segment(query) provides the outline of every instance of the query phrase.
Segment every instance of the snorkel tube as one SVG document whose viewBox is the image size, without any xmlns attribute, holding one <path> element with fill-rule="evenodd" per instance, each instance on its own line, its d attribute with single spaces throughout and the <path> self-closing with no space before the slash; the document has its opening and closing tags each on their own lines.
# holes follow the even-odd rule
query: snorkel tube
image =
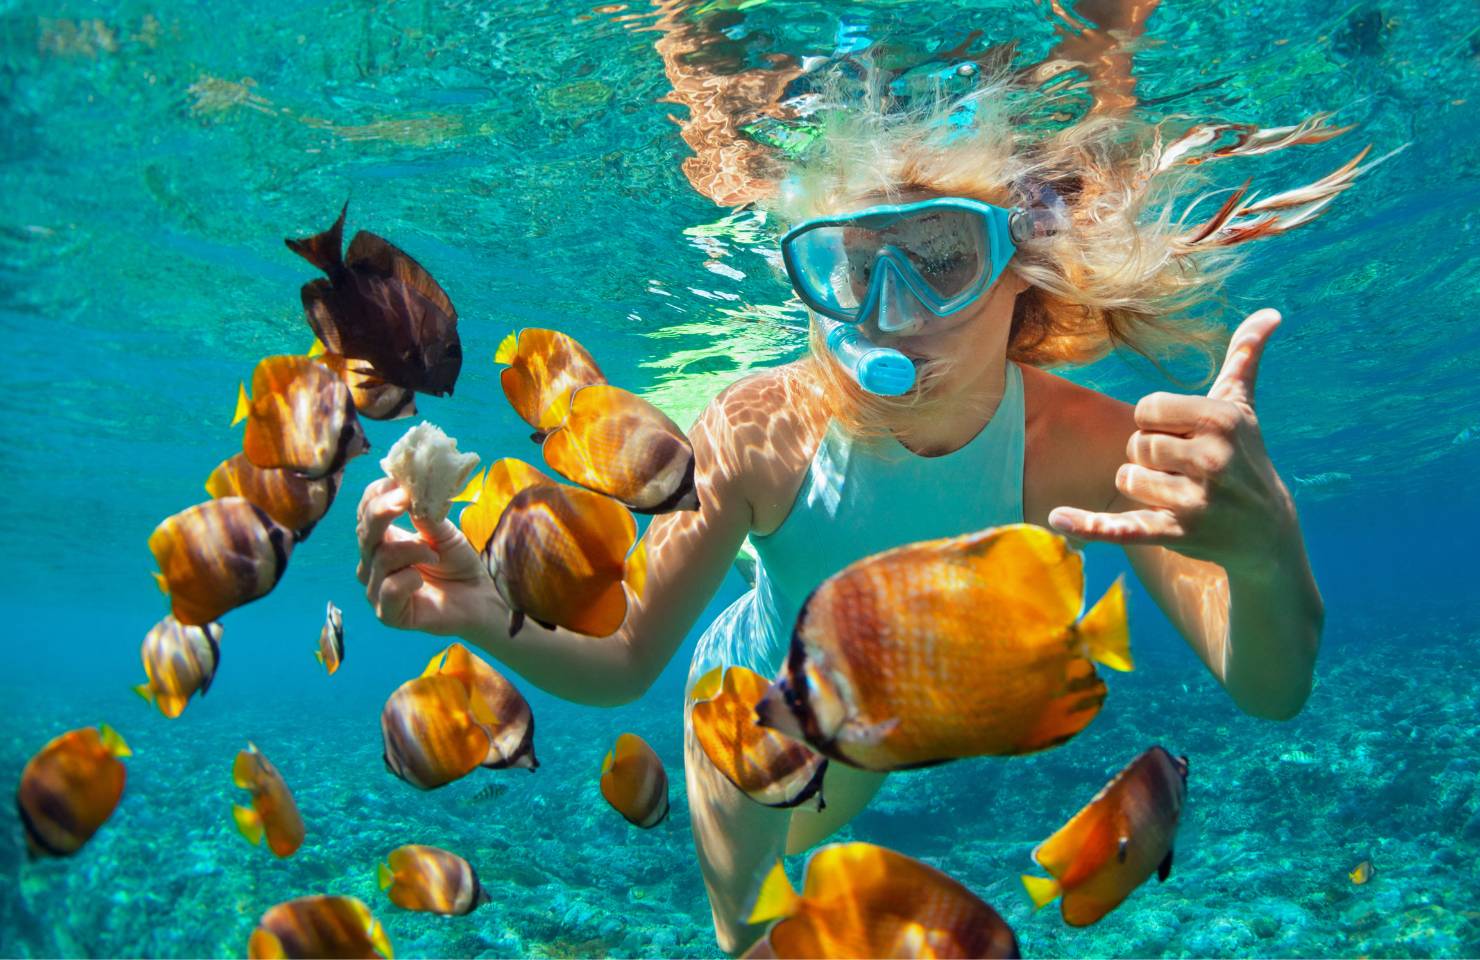
<svg viewBox="0 0 1480 960">
<path fill-rule="evenodd" d="M 816 313 L 815 319 L 824 334 L 827 347 L 846 372 L 867 392 L 880 396 L 901 396 L 914 386 L 916 375 L 914 363 L 898 350 L 879 346 L 866 339 L 855 325 L 844 323 Z"/>
</svg>

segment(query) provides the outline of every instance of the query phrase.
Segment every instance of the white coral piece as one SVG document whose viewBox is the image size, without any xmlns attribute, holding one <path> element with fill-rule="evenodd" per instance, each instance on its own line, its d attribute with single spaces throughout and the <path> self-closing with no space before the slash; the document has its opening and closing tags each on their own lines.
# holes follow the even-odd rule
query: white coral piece
<svg viewBox="0 0 1480 960">
<path fill-rule="evenodd" d="M 411 492 L 411 515 L 417 519 L 436 522 L 446 518 L 450 508 L 450 499 L 463 488 L 480 461 L 477 453 L 458 453 L 456 441 L 433 424 L 423 422 L 408 430 L 392 447 L 380 464 L 386 474 Z"/>
</svg>

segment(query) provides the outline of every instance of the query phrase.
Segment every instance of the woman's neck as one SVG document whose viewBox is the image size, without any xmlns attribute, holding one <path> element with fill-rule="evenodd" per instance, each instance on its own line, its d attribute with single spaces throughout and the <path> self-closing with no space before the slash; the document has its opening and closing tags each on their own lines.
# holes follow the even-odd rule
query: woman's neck
<svg viewBox="0 0 1480 960">
<path fill-rule="evenodd" d="M 940 371 L 932 376 L 928 385 L 928 399 L 916 407 L 902 409 L 888 420 L 887 427 L 906 448 L 922 456 L 940 456 L 961 448 L 979 434 L 992 419 L 1005 393 L 1007 372 L 1007 342 L 1010 323 L 972 325 L 973 329 L 942 356 L 949 357 Z"/>
</svg>

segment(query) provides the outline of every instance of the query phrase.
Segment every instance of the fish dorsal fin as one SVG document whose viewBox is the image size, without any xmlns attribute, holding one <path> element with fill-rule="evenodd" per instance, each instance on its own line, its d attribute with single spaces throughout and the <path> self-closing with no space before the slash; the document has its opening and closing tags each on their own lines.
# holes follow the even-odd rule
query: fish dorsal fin
<svg viewBox="0 0 1480 960">
<path fill-rule="evenodd" d="M 251 411 L 251 400 L 244 383 L 239 383 L 239 391 L 233 418 L 231 425 L 234 427 L 248 417 Z"/>
<path fill-rule="evenodd" d="M 253 755 L 255 750 L 243 750 L 238 753 L 234 761 L 232 775 L 235 786 L 244 789 L 254 789 L 256 785 L 258 766 Z"/>
<path fill-rule="evenodd" d="M 800 898 L 785 873 L 781 860 L 779 859 L 765 878 L 747 922 L 753 924 L 763 923 L 774 919 L 787 917 L 796 912 L 800 902 Z"/>
<path fill-rule="evenodd" d="M 720 693 L 721 689 L 729 685 L 723 681 L 727 679 L 725 669 L 721 666 L 712 669 L 702 676 L 694 685 L 690 692 L 690 699 L 696 702 L 708 700 L 713 698 Z"/>
<path fill-rule="evenodd" d="M 106 750 L 115 757 L 120 758 L 132 756 L 132 751 L 121 735 L 108 724 L 101 724 L 99 728 L 99 739 Z"/>
<path fill-rule="evenodd" d="M 1118 578 L 1095 605 L 1075 626 L 1075 631 L 1083 644 L 1085 653 L 1090 659 L 1122 672 L 1133 670 L 1134 665 L 1131 654 L 1122 575 Z"/>
<path fill-rule="evenodd" d="M 495 354 L 494 362 L 499 364 L 510 365 L 516 361 L 518 354 L 519 331 L 510 332 L 500 343 Z"/>
<path fill-rule="evenodd" d="M 951 544 L 949 561 L 966 566 L 992 595 L 1004 597 L 1018 622 L 1054 631 L 1062 631 L 1075 621 L 1083 602 L 1083 564 L 1081 555 L 1072 549 L 1063 536 L 1032 524 L 1011 524 L 955 539 Z"/>
</svg>

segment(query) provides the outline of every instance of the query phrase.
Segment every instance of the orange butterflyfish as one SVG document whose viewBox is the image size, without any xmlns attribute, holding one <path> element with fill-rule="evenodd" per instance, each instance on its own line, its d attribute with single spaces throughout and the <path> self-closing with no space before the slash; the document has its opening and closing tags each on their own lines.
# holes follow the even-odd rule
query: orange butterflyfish
<svg viewBox="0 0 1480 960">
<path fill-rule="evenodd" d="M 320 342 L 316 341 L 309 355 L 338 375 L 349 389 L 354 407 L 360 416 L 370 420 L 387 421 L 413 416 L 417 413 L 413 391 L 387 382 L 377 377 L 367 362 L 350 359 L 338 354 L 327 353 Z"/>
<path fill-rule="evenodd" d="M 699 505 L 695 484 L 695 454 L 689 441 L 675 423 L 651 403 L 619 387 L 597 384 L 577 388 L 572 394 L 566 419 L 547 433 L 542 448 L 545 461 L 554 471 L 575 483 L 618 500 L 637 513 L 659 514 L 680 510 L 697 510 Z"/>
<path fill-rule="evenodd" d="M 330 601 L 327 605 L 325 622 L 321 629 L 316 659 L 324 666 L 328 674 L 332 676 L 341 666 L 345 653 L 342 611 Z"/>
<path fill-rule="evenodd" d="M 135 692 L 152 704 L 167 718 L 177 718 L 184 710 L 193 694 L 206 695 L 219 666 L 222 627 L 216 623 L 194 626 L 183 625 L 172 616 L 166 616 L 151 629 L 142 643 L 140 654 L 146 674 L 146 682 L 134 687 Z"/>
<path fill-rule="evenodd" d="M 533 770 L 539 766 L 534 751 L 534 722 L 530 706 L 517 688 L 492 666 L 459 643 L 453 643 L 432 658 L 423 675 L 438 674 L 452 677 L 468 690 L 470 707 L 489 736 L 489 749 L 480 765 L 490 769 L 519 768 Z"/>
<path fill-rule="evenodd" d="M 600 780 L 602 796 L 631 824 L 646 829 L 657 826 L 669 813 L 668 778 L 662 762 L 654 750 L 639 736 L 628 732 L 619 736 L 613 749 L 604 759 Z"/>
<path fill-rule="evenodd" d="M 281 858 L 290 857 L 301 845 L 305 836 L 305 827 L 293 796 L 278 770 L 250 741 L 247 749 L 238 752 L 233 765 L 233 781 L 236 786 L 250 792 L 252 806 L 234 805 L 232 813 L 238 830 L 252 845 L 260 844 L 265 836 L 268 846 L 275 855 Z"/>
<path fill-rule="evenodd" d="M 554 480 L 527 463 L 515 458 L 505 458 L 494 462 L 485 472 L 475 474 L 463 491 L 453 498 L 453 502 L 467 502 L 458 519 L 459 527 L 475 550 L 483 552 L 505 509 L 516 493 L 535 484 L 556 484 Z"/>
<path fill-rule="evenodd" d="M 244 453 L 238 453 L 219 464 L 206 480 L 205 489 L 214 498 L 238 496 L 246 499 L 262 509 L 278 523 L 294 533 L 298 541 L 304 540 L 330 507 L 340 486 L 342 471 L 314 480 L 289 470 L 260 468 L 253 465 Z"/>
<path fill-rule="evenodd" d="M 822 583 L 805 602 L 793 632 L 791 652 L 776 682 L 757 708 L 761 724 L 799 738 L 823 754 L 864 769 L 887 771 L 919 767 L 968 756 L 1026 754 L 1059 745 L 1077 734 L 1097 715 L 1107 690 L 1093 662 L 1124 670 L 1132 669 L 1122 584 L 1118 580 L 1089 612 L 1079 619 L 1084 593 L 1082 558 L 1061 536 L 1039 527 L 1020 523 L 957 537 L 909 544 L 859 560 Z"/>
<path fill-rule="evenodd" d="M 29 760 L 22 771 L 17 796 L 17 807 L 24 829 L 29 857 L 74 855 L 112 815 L 124 790 L 127 772 L 120 759 L 132 753 L 118 732 L 105 725 L 71 730 L 51 740 Z"/>
<path fill-rule="evenodd" d="M 517 414 L 535 430 L 534 439 L 542 440 L 545 434 L 563 422 L 569 408 L 571 393 L 581 386 L 607 383 L 605 378 L 589 353 L 577 341 L 565 334 L 550 329 L 526 328 L 506 336 L 497 349 L 495 363 L 509 365 L 500 373 L 500 381 L 506 397 Z"/>
<path fill-rule="evenodd" d="M 149 547 L 160 569 L 155 575 L 161 590 L 169 595 L 174 618 L 186 626 L 205 626 L 235 608 L 266 595 L 275 587 L 285 570 L 294 545 L 293 533 L 273 520 L 264 510 L 241 497 L 223 497 L 196 505 L 161 521 L 149 538 Z"/>
<path fill-rule="evenodd" d="M 252 960 L 266 960 L 270 958 L 382 958 L 393 960 L 393 950 L 385 931 L 364 903 L 356 898 L 340 896 L 309 896 L 277 904 L 262 915 L 249 940 L 246 954 Z"/>
<path fill-rule="evenodd" d="M 795 892 L 778 861 L 762 887 L 748 922 L 755 924 L 778 918 L 745 957 L 805 958 L 940 957 L 1013 958 L 1021 956 L 1014 933 L 997 911 L 954 878 L 922 862 L 880 846 L 857 842 L 823 846 L 808 861 L 802 893 Z"/>
<path fill-rule="evenodd" d="M 697 741 L 712 764 L 736 787 L 757 802 L 772 807 L 795 807 L 808 802 L 819 811 L 824 805 L 821 789 L 828 761 L 807 747 L 804 743 L 757 724 L 755 708 L 768 689 L 769 681 L 745 667 L 734 666 L 727 668 L 717 667 L 699 679 L 691 691 L 690 723 Z"/>
<path fill-rule="evenodd" d="M 294 355 L 280 355 L 262 359 L 253 371 L 251 395 L 241 386 L 233 424 L 246 420 L 242 451 L 255 467 L 267 469 L 287 469 L 318 480 L 340 471 L 348 461 L 370 449 L 347 387 L 333 372 L 311 358 Z"/>
<path fill-rule="evenodd" d="M 331 228 L 309 238 L 284 240 L 288 247 L 324 272 L 329 279 L 317 279 L 301 287 L 301 298 L 309 324 L 327 352 L 358 361 L 360 370 L 396 387 L 442 396 L 451 395 L 461 368 L 462 351 L 457 328 L 458 315 L 445 291 L 417 261 L 385 239 L 367 231 L 358 231 L 345 252 L 341 247 L 347 202 Z"/>
<path fill-rule="evenodd" d="M 1364 859 L 1355 866 L 1348 874 L 1350 881 L 1356 885 L 1364 885 L 1372 878 L 1374 871 L 1373 865 L 1370 860 Z"/>
<path fill-rule="evenodd" d="M 557 626 L 590 636 L 607 637 L 621 627 L 628 609 L 623 585 L 627 556 L 636 541 L 636 523 L 628 509 L 601 494 L 562 485 L 538 483 L 516 492 L 505 509 L 482 554 L 495 586 L 511 613 L 510 634 L 516 634 L 527 616 L 551 630 Z"/>
<path fill-rule="evenodd" d="M 1174 841 L 1186 792 L 1187 761 L 1158 746 L 1150 748 L 1125 767 L 1079 812 L 1032 852 L 1034 860 L 1052 875 L 1047 878 L 1023 874 L 1023 884 L 1038 909 L 1062 894 L 1061 912 L 1066 923 L 1084 927 L 1097 921 L 1121 903 L 1154 872 L 1164 882 L 1172 867 Z"/>
<path fill-rule="evenodd" d="M 409 844 L 396 848 L 378 868 L 378 883 L 393 903 L 405 909 L 447 915 L 466 915 L 491 898 L 479 882 L 476 872 L 467 860 L 451 852 L 432 846 Z"/>
</svg>

